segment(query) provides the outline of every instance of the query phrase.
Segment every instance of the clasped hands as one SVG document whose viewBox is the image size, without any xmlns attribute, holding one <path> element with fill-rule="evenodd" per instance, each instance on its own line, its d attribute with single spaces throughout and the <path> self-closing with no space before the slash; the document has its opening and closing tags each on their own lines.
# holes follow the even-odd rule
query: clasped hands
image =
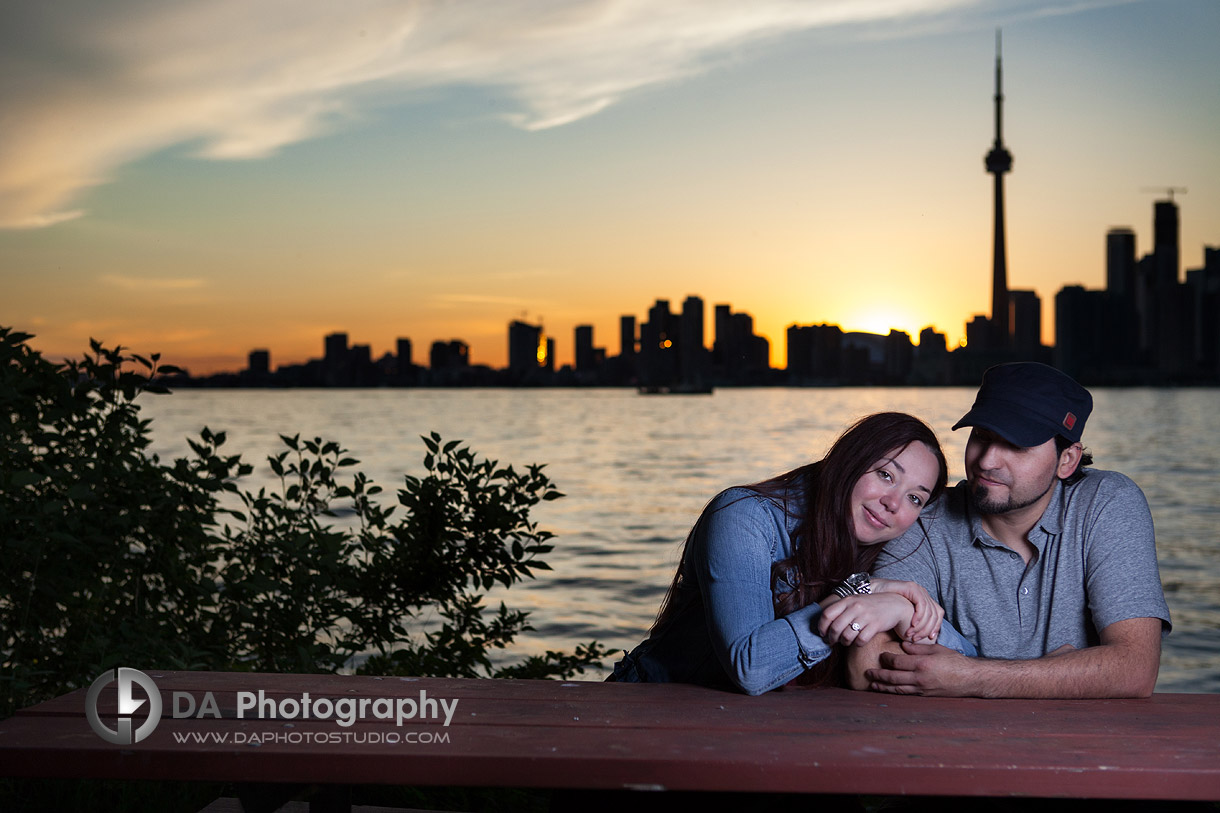
<svg viewBox="0 0 1220 813">
<path fill-rule="evenodd" d="M 944 609 L 918 583 L 878 578 L 872 578 L 870 594 L 854 595 L 823 602 L 823 610 L 818 621 L 818 633 L 828 644 L 859 645 L 867 643 L 878 634 L 891 631 L 901 640 L 923 644 L 935 644 L 944 616 Z"/>
</svg>

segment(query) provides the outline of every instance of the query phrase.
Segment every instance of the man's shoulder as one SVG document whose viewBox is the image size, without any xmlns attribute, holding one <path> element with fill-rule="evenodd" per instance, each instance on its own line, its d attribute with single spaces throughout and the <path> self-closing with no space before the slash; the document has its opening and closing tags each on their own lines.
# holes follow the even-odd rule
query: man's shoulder
<svg viewBox="0 0 1220 813">
<path fill-rule="evenodd" d="M 1064 485 L 1065 500 L 1070 503 L 1074 502 L 1121 499 L 1127 498 L 1145 500 L 1142 490 L 1132 479 L 1123 473 L 1089 468 L 1082 471 L 1083 476 L 1069 485 Z"/>
<path fill-rule="evenodd" d="M 1119 472 L 1089 468 L 1083 471 L 1084 476 L 1071 484 L 1063 485 L 1063 502 L 1062 509 L 1065 515 L 1084 513 L 1096 518 L 1109 513 L 1128 514 L 1148 514 L 1147 500 L 1141 488 L 1128 476 Z"/>
<path fill-rule="evenodd" d="M 1068 488 L 1083 488 L 1083 490 L 1100 492 L 1128 490 L 1129 489 L 1140 490 L 1138 485 L 1128 476 L 1120 472 L 1090 468 L 1086 468 L 1082 470 L 1083 476 Z"/>
</svg>

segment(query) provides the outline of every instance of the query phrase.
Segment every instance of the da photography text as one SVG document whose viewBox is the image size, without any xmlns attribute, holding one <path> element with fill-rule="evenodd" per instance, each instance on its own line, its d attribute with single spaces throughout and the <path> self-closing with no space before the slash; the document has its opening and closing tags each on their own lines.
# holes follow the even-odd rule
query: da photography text
<svg viewBox="0 0 1220 813">
<path fill-rule="evenodd" d="M 225 707 L 234 710 L 229 716 L 237 719 L 334 721 L 338 726 L 347 728 L 362 720 L 393 720 L 399 728 L 407 722 L 436 721 L 447 727 L 451 725 L 459 700 L 429 697 L 425 688 L 412 697 L 313 697 L 308 691 L 296 696 L 268 696 L 264 689 L 232 692 L 232 702 Z M 162 694 L 150 676 L 136 669 L 120 667 L 102 674 L 92 684 L 86 695 L 86 717 L 92 729 L 99 737 L 113 744 L 127 745 L 143 741 L 155 730 L 164 712 Z M 224 718 L 215 692 L 171 691 L 168 711 L 171 718 Z M 117 682 L 117 710 L 113 727 L 99 713 L 99 700 L 103 690 Z"/>
<path fill-rule="evenodd" d="M 361 719 L 393 719 L 399 727 L 406 721 L 441 720 L 446 728 L 450 725 L 459 701 L 429 697 L 426 690 L 421 689 L 417 697 L 377 698 L 314 698 L 306 691 L 298 697 L 269 698 L 263 690 L 235 692 L 236 719 L 319 720 L 335 720 L 339 726 L 349 727 Z M 173 718 L 205 717 L 222 718 L 214 692 L 206 691 L 199 702 L 192 692 L 173 691 L 171 713 Z"/>
</svg>

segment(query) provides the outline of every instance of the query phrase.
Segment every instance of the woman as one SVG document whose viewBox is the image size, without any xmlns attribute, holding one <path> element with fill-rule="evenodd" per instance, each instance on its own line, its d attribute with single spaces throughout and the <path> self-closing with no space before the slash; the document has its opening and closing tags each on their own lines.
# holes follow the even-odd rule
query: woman
<svg viewBox="0 0 1220 813">
<path fill-rule="evenodd" d="M 963 651 L 968 646 L 949 625 L 941 635 L 943 611 L 918 584 L 868 578 L 867 573 L 884 543 L 899 536 L 945 488 L 948 468 L 934 432 L 917 418 L 901 413 L 880 413 L 863 418 L 844 432 L 822 460 L 763 482 L 722 492 L 706 507 L 686 541 L 678 571 L 647 639 L 617 664 L 611 680 L 634 682 L 687 682 L 760 694 L 804 675 L 802 682 L 833 683 L 836 679 L 835 644 L 862 643 L 889 629 L 909 641 L 942 643 Z"/>
</svg>

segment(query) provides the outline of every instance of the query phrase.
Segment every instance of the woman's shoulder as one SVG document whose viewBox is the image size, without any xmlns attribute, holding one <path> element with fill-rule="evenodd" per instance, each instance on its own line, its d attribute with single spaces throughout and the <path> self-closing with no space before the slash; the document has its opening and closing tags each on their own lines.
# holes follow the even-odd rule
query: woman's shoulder
<svg viewBox="0 0 1220 813">
<path fill-rule="evenodd" d="M 783 512 L 785 508 L 783 496 L 764 492 L 750 486 L 734 486 L 722 491 L 711 500 L 707 508 L 708 512 L 734 511 L 747 513 L 752 512 L 764 512 L 770 514 L 777 512 Z"/>
<path fill-rule="evenodd" d="M 794 472 L 773 479 L 750 485 L 735 486 L 724 490 L 713 499 L 712 505 L 722 506 L 741 501 L 748 501 L 768 510 L 780 511 L 793 516 L 800 515 L 803 511 L 809 484 L 807 475 L 793 477 Z"/>
<path fill-rule="evenodd" d="M 708 505 L 703 516 L 704 524 L 722 528 L 732 524 L 771 528 L 790 533 L 799 521 L 802 500 L 800 496 L 782 491 L 763 490 L 752 486 L 736 486 L 720 492 Z"/>
</svg>

